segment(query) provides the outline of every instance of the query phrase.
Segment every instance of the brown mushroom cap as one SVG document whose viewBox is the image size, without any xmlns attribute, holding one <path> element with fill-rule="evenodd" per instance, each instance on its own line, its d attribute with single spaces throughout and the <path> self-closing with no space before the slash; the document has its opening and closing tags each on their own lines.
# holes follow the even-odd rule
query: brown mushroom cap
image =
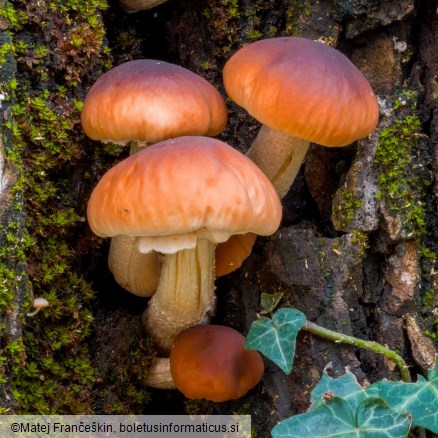
<svg viewBox="0 0 438 438">
<path fill-rule="evenodd" d="M 94 233 L 102 237 L 110 237 L 118 235 L 141 236 L 171 236 L 202 232 L 213 237 L 212 241 L 226 241 L 230 235 L 249 232 L 268 236 L 275 232 L 281 220 L 281 205 L 274 188 L 262 171 L 248 158 L 233 148 L 218 140 L 206 137 L 180 137 L 155 144 L 121 162 L 106 173 L 93 191 L 88 204 L 88 216 L 89 224 Z"/>
<path fill-rule="evenodd" d="M 224 68 L 224 82 L 226 90 L 231 99 L 244 108 L 258 120 L 269 127 L 296 137 L 327 146 L 343 146 L 367 135 L 376 127 L 378 120 L 378 107 L 376 98 L 368 82 L 359 70 L 343 54 L 327 45 L 304 38 L 286 37 L 268 39 L 256 42 L 241 49 L 229 59 Z"/>
<path fill-rule="evenodd" d="M 122 143 L 130 141 L 143 141 L 152 143 L 177 136 L 188 135 L 204 135 L 213 136 L 218 134 L 224 129 L 227 119 L 226 107 L 220 94 L 214 87 L 201 77 L 190 71 L 179 66 L 161 61 L 143 59 L 128 62 L 115 67 L 101 76 L 91 88 L 86 97 L 81 117 L 82 126 L 86 134 L 92 139 Z"/>
<path fill-rule="evenodd" d="M 243 396 L 261 380 L 264 370 L 264 365 L 262 357 L 258 352 L 244 349 L 245 337 L 234 329 L 225 326 L 209 325 L 200 325 L 188 329 L 179 334 L 175 340 L 170 353 L 170 370 L 175 386 L 189 399 L 205 399 L 218 402 L 239 398 Z"/>
</svg>

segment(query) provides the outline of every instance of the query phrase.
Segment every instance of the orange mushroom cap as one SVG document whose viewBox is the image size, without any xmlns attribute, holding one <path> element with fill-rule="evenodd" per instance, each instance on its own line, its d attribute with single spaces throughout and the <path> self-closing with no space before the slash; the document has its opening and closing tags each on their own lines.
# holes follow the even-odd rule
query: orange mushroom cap
<svg viewBox="0 0 438 438">
<path fill-rule="evenodd" d="M 238 269 L 242 264 L 250 255 L 257 236 L 252 233 L 240 234 L 231 236 L 227 241 L 217 245 L 215 254 L 216 258 L 216 276 L 219 277 L 226 275 Z"/>
<path fill-rule="evenodd" d="M 119 235 L 155 237 L 184 235 L 200 232 L 205 236 L 210 235 L 218 239 L 208 239 L 217 242 L 226 241 L 231 235 L 251 232 L 262 235 L 272 235 L 279 226 L 282 212 L 281 204 L 273 186 L 261 170 L 247 157 L 221 141 L 207 137 L 177 137 L 157 143 L 124 160 L 108 171 L 102 178 L 91 194 L 87 212 L 89 224 L 94 233 L 102 237 L 111 237 Z"/>
<path fill-rule="evenodd" d="M 253 116 L 265 125 L 278 131 L 312 142 L 327 146 L 344 146 L 366 136 L 376 127 L 378 120 L 378 106 L 376 97 L 371 87 L 366 79 L 347 57 L 337 50 L 322 43 L 303 38 L 285 37 L 262 40 L 248 45 L 235 53 L 227 62 L 224 69 L 224 83 L 226 91 L 233 101 L 244 108 Z"/>
<path fill-rule="evenodd" d="M 243 396 L 261 380 L 264 372 L 264 364 L 261 355 L 255 351 L 244 349 L 245 336 L 230 327 L 214 325 L 200 325 L 188 329 L 179 334 L 175 340 L 170 353 L 170 370 L 175 386 L 189 399 L 205 399 L 217 402 L 235 399 Z"/>
<path fill-rule="evenodd" d="M 91 139 L 121 143 L 132 141 L 143 141 L 151 143 L 178 136 L 191 135 L 202 135 L 213 136 L 218 134 L 224 129 L 227 119 L 226 107 L 220 94 L 211 84 L 201 77 L 185 68 L 162 61 L 141 59 L 124 63 L 110 70 L 101 76 L 90 89 L 86 97 L 81 115 L 82 128 Z"/>
</svg>

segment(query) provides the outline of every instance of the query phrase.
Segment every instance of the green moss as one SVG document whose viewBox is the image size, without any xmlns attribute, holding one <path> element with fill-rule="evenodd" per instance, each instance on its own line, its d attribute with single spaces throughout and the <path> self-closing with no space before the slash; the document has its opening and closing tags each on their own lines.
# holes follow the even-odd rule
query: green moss
<svg viewBox="0 0 438 438">
<path fill-rule="evenodd" d="M 300 36 L 301 32 L 299 26 L 300 20 L 302 16 L 309 17 L 311 14 L 311 10 L 308 1 L 293 0 L 289 0 L 286 12 L 286 31 L 287 35 L 292 36 Z"/>
<path fill-rule="evenodd" d="M 231 0 L 227 5 L 227 13 L 229 17 L 234 18 L 238 18 L 240 15 L 239 9 L 238 0 Z"/>
<path fill-rule="evenodd" d="M 78 85 L 92 72 L 106 69 L 109 63 L 108 50 L 103 44 L 104 30 L 98 16 L 106 6 L 105 0 L 78 0 L 41 2 L 34 0 L 9 2 L 0 17 L 9 22 L 10 40 L 0 48 L 0 63 L 5 64 L 13 54 L 17 63 L 17 78 L 3 83 L 2 91 L 6 96 L 11 116 L 6 119 L 2 127 L 6 158 L 9 167 L 15 169 L 16 179 L 8 203 L 12 220 L 4 221 L 0 250 L 0 307 L 2 312 L 12 312 L 18 309 L 22 312 L 23 335 L 14 340 L 6 339 L 0 346 L 0 367 L 0 373 L 11 377 L 8 386 L 16 413 L 93 413 L 91 394 L 95 373 L 91 365 L 87 342 L 93 323 L 91 308 L 94 293 L 89 283 L 77 273 L 78 252 L 85 250 L 75 241 L 83 229 L 84 208 L 79 201 L 83 187 L 73 186 L 80 163 L 88 156 L 89 163 L 100 160 L 88 152 L 89 144 L 85 140 L 80 128 L 80 111 L 82 106 L 83 90 Z M 26 301 L 29 306 L 31 299 L 30 288 L 34 297 L 45 297 L 51 306 L 32 318 L 25 318 L 25 302 L 17 308 L 16 297 L 27 291 Z M 91 184 L 91 178 L 102 171 L 103 165 L 96 164 L 79 182 Z M 6 334 L 6 326 L 0 329 Z M 21 275 L 16 275 L 21 266 Z"/>
<path fill-rule="evenodd" d="M 436 293 L 430 290 L 424 292 L 422 300 L 422 309 L 425 315 L 429 316 L 428 319 L 430 320 L 429 327 L 431 327 L 423 332 L 434 341 L 438 341 L 438 306 Z"/>
<path fill-rule="evenodd" d="M 238 0 L 221 0 L 218 2 L 209 4 L 202 12 L 204 16 L 208 18 L 208 25 L 211 37 L 218 48 L 213 55 L 218 58 L 227 58 L 233 47 L 239 39 L 238 33 L 240 26 L 240 22 L 241 12 L 239 2 Z"/>
<path fill-rule="evenodd" d="M 152 342 L 144 339 L 133 339 L 127 357 L 117 360 L 113 365 L 113 374 L 109 376 L 105 382 L 105 387 L 99 392 L 98 396 L 104 400 L 104 405 L 103 409 L 106 414 L 117 414 L 121 415 L 136 414 L 142 414 L 146 405 L 150 402 L 151 398 L 149 389 L 145 387 L 143 383 L 147 377 L 149 368 L 156 354 Z"/>
<path fill-rule="evenodd" d="M 436 297 L 429 290 L 433 290 L 436 285 L 434 275 L 436 268 L 437 254 L 434 249 L 435 241 L 427 235 L 428 231 L 427 214 L 436 214 L 427 210 L 431 208 L 427 203 L 427 192 L 431 182 L 431 178 L 425 165 L 428 160 L 426 142 L 421 132 L 421 121 L 418 115 L 417 106 L 417 94 L 411 90 L 405 90 L 399 94 L 394 101 L 393 107 L 395 115 L 395 120 L 391 125 L 381 131 L 378 143 L 374 161 L 380 170 L 379 178 L 380 190 L 377 196 L 399 221 L 405 236 L 416 241 L 422 272 L 422 287 L 425 291 L 422 296 L 422 302 L 418 301 L 418 306 L 425 322 L 428 326 L 427 334 L 433 339 L 437 340 L 438 324 Z"/>
<path fill-rule="evenodd" d="M 426 213 L 424 195 L 429 182 L 424 168 L 421 164 L 419 145 L 421 123 L 419 116 L 415 113 L 416 97 L 415 93 L 409 90 L 395 100 L 394 107 L 397 117 L 391 125 L 380 132 L 374 162 L 380 167 L 379 180 L 380 190 L 377 196 L 380 199 L 384 199 L 390 210 L 402 218 L 402 224 L 409 235 L 420 237 L 424 234 L 425 219 Z"/>
<path fill-rule="evenodd" d="M 356 245 L 359 248 L 359 252 L 362 257 L 364 257 L 368 248 L 369 248 L 368 241 L 368 235 L 364 231 L 357 229 L 351 230 L 352 238 L 351 242 Z"/>
<path fill-rule="evenodd" d="M 246 35 L 249 40 L 251 40 L 255 41 L 261 38 L 262 37 L 262 33 L 260 31 L 253 29 L 249 29 L 246 31 Z"/>
<path fill-rule="evenodd" d="M 356 194 L 349 191 L 345 189 L 340 189 L 337 194 L 338 198 L 337 200 L 337 204 L 339 208 L 333 209 L 333 219 L 337 222 L 338 226 L 342 228 L 346 228 L 351 222 L 355 218 L 356 212 L 362 207 L 362 202 Z"/>
</svg>

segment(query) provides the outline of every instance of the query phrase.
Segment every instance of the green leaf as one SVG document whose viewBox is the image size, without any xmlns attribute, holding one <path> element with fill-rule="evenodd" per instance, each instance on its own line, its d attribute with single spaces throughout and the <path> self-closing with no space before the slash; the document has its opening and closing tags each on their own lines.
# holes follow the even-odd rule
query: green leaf
<svg viewBox="0 0 438 438">
<path fill-rule="evenodd" d="M 317 405 L 320 400 L 324 399 L 324 395 L 329 398 L 333 396 L 342 398 L 347 402 L 352 410 L 355 411 L 361 402 L 370 397 L 370 395 L 357 381 L 356 377 L 348 369 L 345 374 L 335 379 L 330 377 L 325 371 L 320 380 L 314 388 L 311 393 L 312 408 Z"/>
<path fill-rule="evenodd" d="M 351 408 L 348 402 L 338 397 L 334 398 L 321 404 L 316 408 L 306 413 L 294 416 L 281 422 L 272 429 L 272 438 L 328 438 L 332 437 L 343 438 L 402 438 L 407 436 L 410 426 L 410 416 L 398 414 L 391 410 L 385 402 L 378 398 L 370 398 L 361 402 L 355 411 Z"/>
<path fill-rule="evenodd" d="M 306 323 L 306 316 L 301 312 L 292 308 L 282 308 L 275 312 L 272 318 L 263 317 L 253 322 L 249 331 L 245 345 L 246 348 L 260 351 L 264 355 L 271 360 L 283 370 L 286 374 L 290 374 L 292 368 L 296 342 L 296 337 L 299 330 Z"/>
<path fill-rule="evenodd" d="M 284 294 L 283 292 L 279 292 L 277 293 L 270 294 L 266 293 L 262 293 L 261 296 L 261 305 L 264 309 L 259 312 L 262 314 L 272 313 L 277 306 Z"/>
<path fill-rule="evenodd" d="M 408 383 L 383 381 L 379 383 L 380 389 L 380 396 L 396 411 L 402 413 L 409 413 L 412 415 L 413 425 L 425 428 L 435 433 L 438 433 L 438 360 L 434 368 L 428 372 L 428 381 L 420 375 L 416 383 Z"/>
</svg>

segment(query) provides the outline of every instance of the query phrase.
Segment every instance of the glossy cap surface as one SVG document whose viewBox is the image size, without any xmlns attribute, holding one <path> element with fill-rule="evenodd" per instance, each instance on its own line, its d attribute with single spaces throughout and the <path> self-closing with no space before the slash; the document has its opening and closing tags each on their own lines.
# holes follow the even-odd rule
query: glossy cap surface
<svg viewBox="0 0 438 438">
<path fill-rule="evenodd" d="M 326 146 L 344 146 L 366 136 L 376 127 L 378 120 L 378 106 L 376 97 L 367 80 L 348 58 L 335 49 L 324 44 L 305 38 L 286 37 L 262 40 L 246 46 L 234 54 L 224 66 L 224 82 L 226 90 L 232 100 L 247 110 L 251 115 L 264 124 L 281 132 Z"/>
<path fill-rule="evenodd" d="M 154 143 L 169 138 L 186 135 L 202 135 L 215 136 L 224 129 L 227 119 L 227 114 L 224 102 L 218 91 L 203 78 L 184 68 L 163 61 L 149 60 L 135 60 L 120 65 L 103 74 L 91 88 L 86 97 L 81 117 L 82 126 L 86 134 L 92 139 L 122 143 L 132 140 Z"/>
<path fill-rule="evenodd" d="M 208 325 L 200 325 L 187 329 L 178 335 L 171 350 L 170 357 L 170 369 L 175 386 L 189 399 L 205 399 L 217 402 L 240 398 L 244 395 L 260 381 L 264 372 L 264 364 L 260 354 L 256 351 L 244 349 L 245 337 L 235 330 L 226 326 Z"/>
<path fill-rule="evenodd" d="M 221 141 L 206 137 L 181 137 L 157 143 L 126 159 L 108 171 L 102 178 L 91 194 L 87 210 L 89 224 L 94 233 L 105 238 L 119 235 L 142 236 L 159 236 L 182 235 L 203 230 L 207 232 L 229 235 L 250 232 L 262 235 L 274 234 L 280 223 L 282 210 L 279 198 L 272 184 L 264 174 L 249 158 Z"/>
</svg>

